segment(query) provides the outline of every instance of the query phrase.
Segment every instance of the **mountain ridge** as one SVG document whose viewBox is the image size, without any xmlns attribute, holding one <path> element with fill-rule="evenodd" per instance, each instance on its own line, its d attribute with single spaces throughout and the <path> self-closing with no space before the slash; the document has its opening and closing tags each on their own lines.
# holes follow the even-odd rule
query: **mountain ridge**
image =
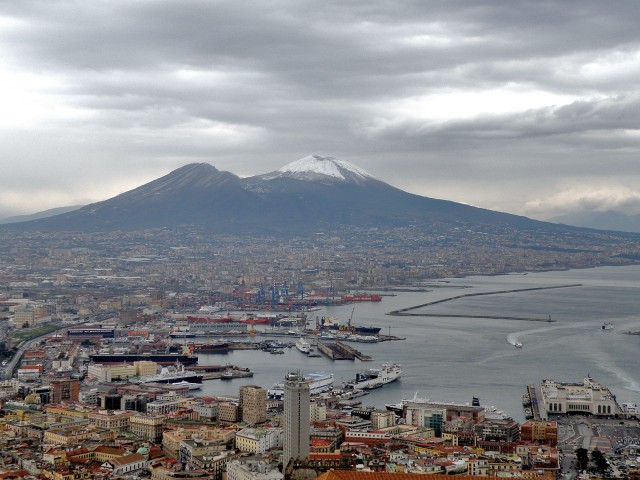
<svg viewBox="0 0 640 480">
<path fill-rule="evenodd" d="M 377 179 L 362 169 L 348 162 L 327 156 L 310 155 L 270 173 L 243 178 L 204 162 L 187 164 L 159 178 L 112 198 L 91 204 L 74 211 L 51 217 L 12 225 L 14 229 L 52 231 L 84 231 L 137 230 L 191 225 L 222 233 L 267 233 L 286 234 L 312 232 L 320 228 L 336 228 L 343 226 L 392 228 L 418 224 L 448 225 L 448 229 L 482 225 L 495 228 L 573 230 L 577 227 L 565 227 L 520 216 L 408 193 Z"/>
<path fill-rule="evenodd" d="M 579 227 L 610 231 L 618 231 L 636 233 L 640 233 L 640 214 L 629 214 L 614 210 L 608 210 L 604 211 L 592 211 L 576 213 L 569 213 L 554 217 L 548 220 L 551 222 L 564 224 Z"/>
</svg>

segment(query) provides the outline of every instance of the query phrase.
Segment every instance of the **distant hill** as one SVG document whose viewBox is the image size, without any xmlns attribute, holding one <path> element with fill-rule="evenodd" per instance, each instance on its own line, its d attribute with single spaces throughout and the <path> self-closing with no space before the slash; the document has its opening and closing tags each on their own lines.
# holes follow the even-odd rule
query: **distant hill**
<svg viewBox="0 0 640 480">
<path fill-rule="evenodd" d="M 351 227 L 393 229 L 416 225 L 434 232 L 460 232 L 470 228 L 495 233 L 499 231 L 576 232 L 580 229 L 530 219 L 525 217 L 483 209 L 449 201 L 430 198 L 408 193 L 379 180 L 355 165 L 335 158 L 312 155 L 290 163 L 275 171 L 243 179 L 229 172 L 220 171 L 207 163 L 188 164 L 160 178 L 112 198 L 53 216 L 9 225 L 2 227 L 25 231 L 70 231 L 91 232 L 132 231 L 153 228 L 195 227 L 217 233 L 263 235 L 288 235 Z"/>
<path fill-rule="evenodd" d="M 73 211 L 78 209 L 82 207 L 82 205 L 73 205 L 75 206 L 59 207 L 50 209 L 43 211 L 30 214 L 9 217 L 4 219 L 0 220 L 0 224 L 5 224 L 25 222 L 46 218 L 57 215 Z"/>
<path fill-rule="evenodd" d="M 549 221 L 551 222 L 594 229 L 627 232 L 640 233 L 640 214 L 636 215 L 630 215 L 616 211 L 610 210 L 602 212 L 587 212 L 567 214 L 555 217 Z"/>
</svg>

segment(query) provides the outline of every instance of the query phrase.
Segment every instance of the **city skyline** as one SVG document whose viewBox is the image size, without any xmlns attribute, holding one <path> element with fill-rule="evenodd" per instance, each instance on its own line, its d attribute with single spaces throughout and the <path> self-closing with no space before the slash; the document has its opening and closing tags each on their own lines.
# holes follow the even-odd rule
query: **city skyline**
<svg viewBox="0 0 640 480">
<path fill-rule="evenodd" d="M 638 152 L 638 94 L 636 84 L 640 46 L 636 34 L 634 2 L 510 3 L 441 2 L 396 4 L 359 2 L 306 5 L 296 2 L 234 4 L 229 2 L 82 3 L 61 1 L 6 3 L 0 7 L 3 64 L 0 69 L 3 109 L 0 118 L 3 174 L 0 193 L 0 218 L 107 199 L 192 162 L 206 162 L 244 177 L 271 171 L 310 154 L 330 155 L 355 164 L 380 179 L 409 192 L 542 219 L 571 211 L 616 209 L 629 213 L 640 213 L 636 159 Z"/>
</svg>

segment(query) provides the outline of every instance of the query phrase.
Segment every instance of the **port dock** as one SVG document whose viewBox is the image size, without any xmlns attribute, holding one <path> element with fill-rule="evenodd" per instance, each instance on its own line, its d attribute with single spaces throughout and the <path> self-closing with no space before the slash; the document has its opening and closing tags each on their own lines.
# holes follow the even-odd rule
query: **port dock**
<svg viewBox="0 0 640 480">
<path fill-rule="evenodd" d="M 362 361 L 372 361 L 373 358 L 360 352 L 358 350 L 343 342 L 322 342 L 318 341 L 317 345 L 317 349 L 333 360 L 353 360 L 357 358 Z"/>
<path fill-rule="evenodd" d="M 190 366 L 189 370 L 204 374 L 204 380 L 222 379 L 226 372 L 228 374 L 230 373 L 234 375 L 233 378 L 237 378 L 253 376 L 253 372 L 248 368 L 235 365 L 204 365 L 200 366 L 196 365 L 197 366 Z"/>
</svg>

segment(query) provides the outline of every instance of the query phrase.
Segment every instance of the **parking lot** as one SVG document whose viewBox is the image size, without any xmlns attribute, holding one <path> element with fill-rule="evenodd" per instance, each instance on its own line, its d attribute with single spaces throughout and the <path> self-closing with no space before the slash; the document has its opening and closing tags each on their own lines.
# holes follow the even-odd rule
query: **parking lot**
<svg viewBox="0 0 640 480">
<path fill-rule="evenodd" d="M 575 464 L 575 457 L 574 452 L 579 448 L 584 448 L 591 452 L 596 449 L 600 450 L 605 456 L 612 467 L 611 475 L 617 477 L 624 476 L 629 469 L 640 467 L 640 465 L 636 466 L 638 455 L 640 451 L 640 421 L 633 419 L 607 419 L 573 415 L 571 416 L 560 416 L 549 419 L 558 422 L 558 434 L 559 448 L 565 457 L 563 464 L 563 472 L 571 479 L 572 468 Z"/>
</svg>

